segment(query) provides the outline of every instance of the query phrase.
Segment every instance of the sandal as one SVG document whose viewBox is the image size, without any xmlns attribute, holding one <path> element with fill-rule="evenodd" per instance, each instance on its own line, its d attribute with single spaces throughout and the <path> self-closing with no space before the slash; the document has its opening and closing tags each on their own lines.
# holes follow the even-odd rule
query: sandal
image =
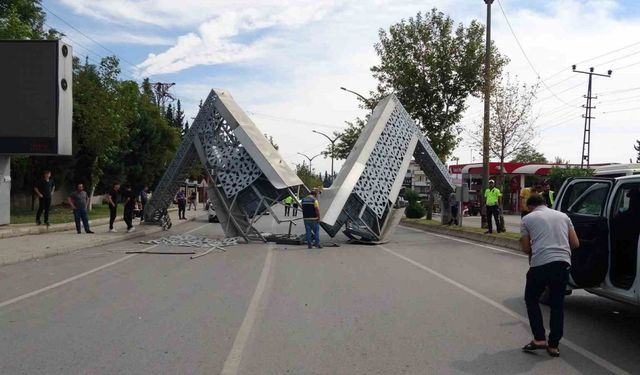
<svg viewBox="0 0 640 375">
<path fill-rule="evenodd" d="M 536 350 L 547 349 L 548 351 L 548 348 L 546 344 L 537 344 L 533 341 L 532 341 L 526 345 L 521 349 L 526 352 L 531 352 Z"/>
<path fill-rule="evenodd" d="M 557 347 L 553 348 L 551 347 L 547 347 L 546 349 L 548 354 L 552 357 L 558 357 L 560 356 L 560 352 L 558 348 Z M 555 349 L 553 352 L 552 349 Z"/>
</svg>

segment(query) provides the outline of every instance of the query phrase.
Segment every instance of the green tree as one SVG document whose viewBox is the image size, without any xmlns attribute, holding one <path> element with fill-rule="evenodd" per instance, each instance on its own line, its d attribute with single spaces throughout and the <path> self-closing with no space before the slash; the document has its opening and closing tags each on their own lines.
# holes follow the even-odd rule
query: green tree
<svg viewBox="0 0 640 375">
<path fill-rule="evenodd" d="M 296 164 L 296 173 L 297 175 L 308 189 L 313 189 L 318 187 L 322 187 L 322 179 L 318 176 L 313 173 L 306 164 Z"/>
<path fill-rule="evenodd" d="M 535 150 L 535 148 L 529 143 L 525 143 L 520 149 L 515 156 L 511 161 L 513 162 L 530 163 L 548 163 L 548 161 L 544 154 Z"/>
<path fill-rule="evenodd" d="M 552 188 L 557 190 L 561 187 L 565 180 L 572 177 L 586 177 L 593 176 L 595 171 L 592 169 L 585 169 L 577 167 L 569 167 L 565 168 L 557 167 L 552 167 L 548 176 L 549 181 L 550 180 Z"/>
<path fill-rule="evenodd" d="M 54 29 L 49 29 L 45 30 L 44 26 L 46 15 L 42 9 L 40 0 L 2 0 L 0 3 L 0 39 L 55 39 L 59 37 L 59 33 Z"/>
<path fill-rule="evenodd" d="M 634 149 L 637 153 L 636 162 L 639 163 L 640 163 L 640 140 L 637 140 L 636 143 L 636 145 L 634 145 Z"/>
<path fill-rule="evenodd" d="M 416 219 L 424 217 L 426 213 L 426 210 L 420 201 L 420 197 L 418 193 L 411 189 L 406 189 L 404 194 L 404 198 L 408 201 L 408 205 L 405 209 L 405 214 L 407 218 L 414 218 Z"/>
<path fill-rule="evenodd" d="M 483 85 L 483 68 L 485 27 L 474 19 L 466 26 L 454 23 L 453 19 L 435 9 L 425 14 L 419 13 L 413 17 L 391 26 L 388 31 L 381 29 L 379 33 L 379 42 L 375 44 L 375 49 L 380 59 L 380 63 L 370 69 L 378 81 L 377 92 L 371 93 L 375 102 L 392 91 L 396 94 L 408 112 L 425 134 L 435 151 L 442 160 L 446 160 L 459 142 L 462 129 L 459 125 L 463 113 L 467 107 L 466 102 L 470 95 L 480 96 Z M 492 53 L 492 76 L 497 77 L 507 59 L 501 56 L 494 47 Z"/>
<path fill-rule="evenodd" d="M 489 150 L 490 156 L 499 160 L 502 172 L 497 185 L 501 187 L 504 179 L 504 162 L 516 154 L 533 139 L 535 132 L 535 119 L 531 114 L 533 101 L 536 97 L 537 85 L 531 86 L 524 84 L 506 74 L 498 77 L 496 84 L 492 88 L 492 92 L 490 104 L 491 108 Z M 471 134 L 477 148 L 482 150 L 483 140 L 483 124 L 479 122 L 477 128 Z"/>
<path fill-rule="evenodd" d="M 334 159 L 341 160 L 346 159 L 354 146 L 365 125 L 365 120 L 358 118 L 353 122 L 346 121 L 347 128 L 342 131 L 334 131 L 333 135 L 340 138 L 335 142 Z M 326 157 L 331 157 L 331 145 L 329 145 L 326 150 L 321 153 Z"/>
</svg>

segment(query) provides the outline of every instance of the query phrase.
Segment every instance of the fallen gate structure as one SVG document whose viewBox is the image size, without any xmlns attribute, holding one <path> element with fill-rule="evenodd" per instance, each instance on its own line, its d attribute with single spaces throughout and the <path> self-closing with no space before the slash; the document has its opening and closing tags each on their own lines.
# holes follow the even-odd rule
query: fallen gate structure
<svg viewBox="0 0 640 375">
<path fill-rule="evenodd" d="M 404 212 L 404 208 L 396 204 L 412 155 L 431 182 L 432 188 L 442 196 L 443 220 L 448 220 L 448 197 L 455 189 L 447 170 L 435 153 L 431 146 L 399 101 L 395 95 L 391 94 L 378 103 L 352 150 L 331 187 L 323 190 L 320 197 L 321 217 L 321 225 L 326 232 L 333 237 L 346 225 L 344 232 L 349 238 L 368 243 L 382 243 L 388 241 Z"/>
<path fill-rule="evenodd" d="M 271 144 L 225 90 L 213 89 L 207 98 L 150 200 L 145 207 L 145 221 L 158 223 L 166 212 L 180 186 L 185 180 L 194 163 L 199 162 L 203 164 L 211 181 L 208 194 L 227 237 L 241 237 L 248 241 L 256 240 L 265 241 L 264 235 L 253 225 L 268 211 L 279 223 L 293 220 L 282 220 L 271 208 L 288 196 L 299 197 L 308 190 Z M 319 197 L 321 212 L 321 226 L 332 238 L 344 227 L 344 232 L 349 238 L 366 243 L 382 243 L 388 241 L 403 214 L 404 208 L 396 204 L 412 156 L 431 181 L 432 189 L 441 194 L 443 221 L 448 219 L 448 196 L 455 188 L 447 171 L 424 136 L 393 93 L 379 102 L 331 187 L 323 190 Z"/>
<path fill-rule="evenodd" d="M 267 212 L 271 213 L 275 219 L 281 221 L 271 207 L 288 196 L 299 196 L 305 189 L 303 183 L 284 161 L 278 152 L 237 104 L 227 90 L 213 89 L 204 103 L 188 132 L 184 137 L 175 157 L 165 172 L 145 209 L 145 221 L 156 222 L 165 214 L 179 188 L 196 162 L 200 162 L 204 166 L 211 181 L 208 190 L 208 195 L 227 237 L 243 237 L 246 241 L 257 240 L 265 241 L 264 237 L 253 225 Z"/>
</svg>

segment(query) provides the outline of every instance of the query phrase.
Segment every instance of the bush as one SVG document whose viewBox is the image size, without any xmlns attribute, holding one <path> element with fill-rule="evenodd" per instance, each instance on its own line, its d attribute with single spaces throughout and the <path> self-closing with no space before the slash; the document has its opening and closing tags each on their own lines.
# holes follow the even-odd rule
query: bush
<svg viewBox="0 0 640 375">
<path fill-rule="evenodd" d="M 573 177 L 584 177 L 593 176 L 595 171 L 592 169 L 584 169 L 577 167 L 568 167 L 566 168 L 552 167 L 548 176 L 553 190 L 558 191 L 566 179 Z"/>
<path fill-rule="evenodd" d="M 408 201 L 411 204 L 418 202 L 420 199 L 420 198 L 419 194 L 415 191 L 411 189 L 406 189 L 404 193 L 404 199 Z"/>
<path fill-rule="evenodd" d="M 426 211 L 422 205 L 421 204 L 417 202 L 412 202 L 405 210 L 405 214 L 407 218 L 418 219 L 424 217 L 426 213 Z"/>
</svg>

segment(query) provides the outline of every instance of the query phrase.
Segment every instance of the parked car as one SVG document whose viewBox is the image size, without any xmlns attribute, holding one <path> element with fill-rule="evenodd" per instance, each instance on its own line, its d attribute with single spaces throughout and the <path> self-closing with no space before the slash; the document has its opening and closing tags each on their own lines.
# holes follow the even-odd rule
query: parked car
<svg viewBox="0 0 640 375">
<path fill-rule="evenodd" d="M 640 244 L 640 174 L 614 178 L 594 177 L 582 177 L 569 179 L 561 186 L 554 204 L 554 208 L 565 213 L 570 217 L 580 241 L 580 247 L 573 251 L 570 284 L 571 288 L 583 288 L 591 293 L 622 302 L 640 305 L 640 278 L 638 277 Z"/>
</svg>

